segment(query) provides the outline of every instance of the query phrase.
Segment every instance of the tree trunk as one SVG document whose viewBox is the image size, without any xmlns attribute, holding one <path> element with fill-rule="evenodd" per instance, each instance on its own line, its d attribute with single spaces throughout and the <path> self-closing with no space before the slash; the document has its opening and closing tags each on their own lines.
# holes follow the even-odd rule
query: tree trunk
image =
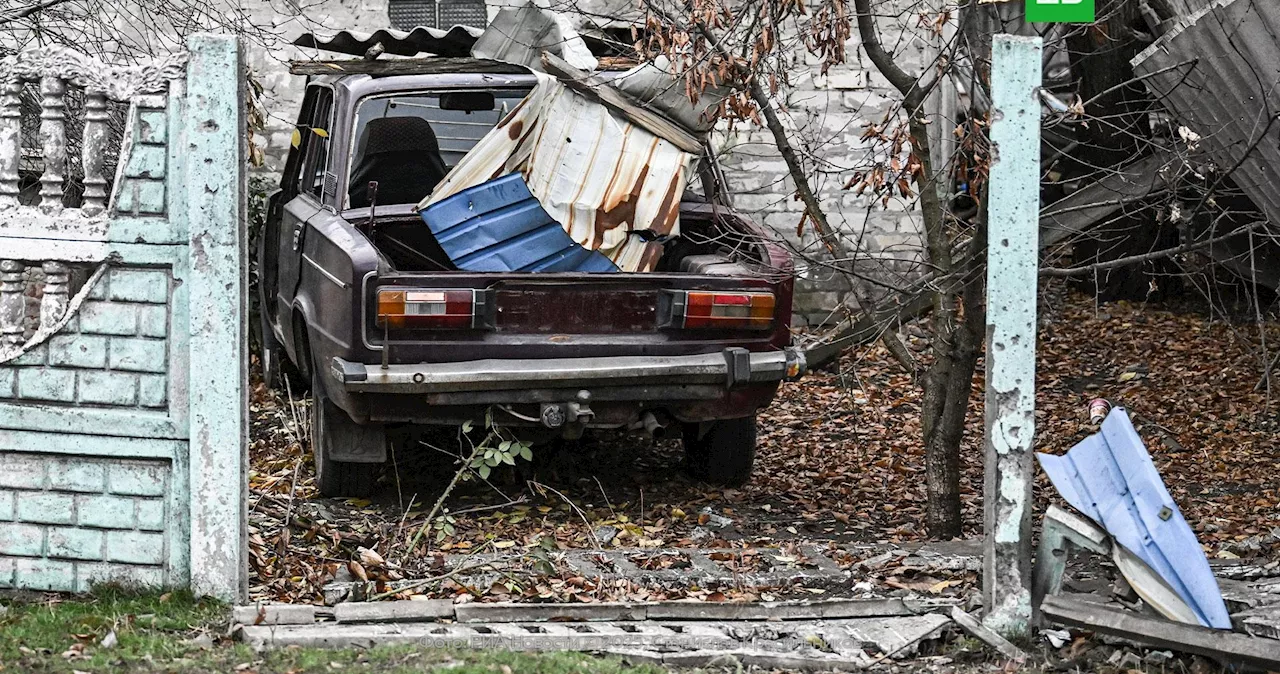
<svg viewBox="0 0 1280 674">
<path fill-rule="evenodd" d="M 972 321 L 981 319 L 981 288 L 980 271 L 977 279 L 966 283 L 960 292 L 940 291 L 934 294 L 932 349 L 934 357 L 922 380 L 921 418 L 926 462 L 927 525 L 929 536 L 936 538 L 953 538 L 962 535 L 962 516 L 960 494 L 960 449 L 976 358 Z M 930 147 L 928 121 L 922 119 L 926 93 L 919 78 L 904 72 L 881 43 L 869 0 L 854 0 L 859 32 L 865 52 L 876 67 L 904 97 L 903 109 L 907 116 L 913 158 L 920 163 L 919 202 L 927 261 L 940 274 L 953 273 L 952 242 L 946 228 L 947 204 L 940 198 L 936 180 L 951 180 L 950 174 L 935 174 Z M 927 68 L 924 77 L 931 76 Z"/>
<path fill-rule="evenodd" d="M 926 480 L 928 491 L 927 525 L 930 536 L 937 538 L 954 538 L 962 535 L 963 520 L 960 495 L 961 453 L 973 380 L 977 362 L 985 341 L 984 271 L 982 265 L 975 265 L 957 297 L 960 307 L 950 328 L 935 330 L 935 360 L 926 373 L 922 408 L 926 461 Z M 979 213 L 977 230 L 969 248 L 969 258 L 979 259 L 985 254 L 985 208 Z"/>
</svg>

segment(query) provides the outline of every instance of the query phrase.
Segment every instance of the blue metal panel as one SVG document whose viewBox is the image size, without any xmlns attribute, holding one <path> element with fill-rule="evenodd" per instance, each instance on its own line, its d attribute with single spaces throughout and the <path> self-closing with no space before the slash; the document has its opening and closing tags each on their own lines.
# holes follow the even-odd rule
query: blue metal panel
<svg viewBox="0 0 1280 674">
<path fill-rule="evenodd" d="M 533 196 L 519 173 L 513 173 L 462 191 L 422 210 L 421 216 L 445 252 L 459 269 L 486 272 L 519 271 L 544 272 L 617 272 L 618 268 L 604 255 L 584 248 L 571 239 L 560 224 L 551 218 Z"/>
<path fill-rule="evenodd" d="M 1038 454 L 1041 465 L 1058 491 L 1068 503 L 1106 529 L 1116 541 L 1141 559 L 1164 579 L 1195 612 L 1202 625 L 1230 630 L 1231 622 L 1215 578 L 1199 543 L 1162 481 L 1145 447 L 1123 408 L 1115 408 L 1103 423 L 1101 431 L 1078 444 L 1063 456 Z"/>
</svg>

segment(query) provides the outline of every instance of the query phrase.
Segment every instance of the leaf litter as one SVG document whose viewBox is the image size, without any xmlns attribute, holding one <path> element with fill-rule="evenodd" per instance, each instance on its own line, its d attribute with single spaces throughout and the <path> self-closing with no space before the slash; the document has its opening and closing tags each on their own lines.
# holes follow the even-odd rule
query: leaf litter
<svg viewBox="0 0 1280 674">
<path fill-rule="evenodd" d="M 563 550 L 599 548 L 626 551 L 640 568 L 679 568 L 689 562 L 653 549 L 721 549 L 717 563 L 743 575 L 771 566 L 812 567 L 800 544 L 815 546 L 852 575 L 851 592 L 963 597 L 977 586 L 974 571 L 910 567 L 883 546 L 914 546 L 928 539 L 923 527 L 926 496 L 917 386 L 884 349 L 874 344 L 847 351 L 835 367 L 783 385 L 775 402 L 760 414 L 760 443 L 753 480 L 741 489 L 712 488 L 682 473 L 679 440 L 653 442 L 612 432 L 589 434 L 582 442 L 537 446 L 533 462 L 497 468 L 489 480 L 463 484 L 447 504 L 451 533 L 440 541 L 429 535 L 410 556 L 406 545 L 454 471 L 457 435 L 429 432 L 398 442 L 378 493 L 368 500 L 319 498 L 307 447 L 308 404 L 302 392 L 291 398 L 254 380 L 251 397 L 250 554 L 254 599 L 320 603 L 327 583 L 367 579 L 389 598 L 418 594 L 467 601 L 741 600 L 817 596 L 813 587 L 689 586 L 584 577 L 562 562 Z M 1036 450 L 1060 454 L 1094 431 L 1086 406 L 1097 396 L 1127 407 L 1177 502 L 1211 556 L 1272 559 L 1280 542 L 1280 511 L 1275 483 L 1275 413 L 1260 380 L 1264 359 L 1256 325 L 1211 319 L 1196 310 L 1121 302 L 1096 307 L 1090 296 L 1067 292 L 1046 307 L 1039 340 Z M 967 537 L 981 535 L 982 367 L 978 367 L 962 450 L 962 498 Z M 477 555 L 460 566 L 499 578 L 488 587 L 471 587 L 445 556 Z M 1037 516 L 1055 495 L 1042 474 L 1036 479 Z M 405 579 L 436 579 L 409 591 L 392 592 L 389 582 Z M 1280 344 L 1280 326 L 1268 325 L 1267 344 Z"/>
</svg>

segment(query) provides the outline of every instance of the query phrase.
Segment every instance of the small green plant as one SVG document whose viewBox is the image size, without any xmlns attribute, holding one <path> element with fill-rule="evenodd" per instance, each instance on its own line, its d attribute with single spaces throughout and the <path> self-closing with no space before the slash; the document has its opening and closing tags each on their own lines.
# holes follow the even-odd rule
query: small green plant
<svg viewBox="0 0 1280 674">
<path fill-rule="evenodd" d="M 454 517 L 448 514 L 447 508 L 444 513 L 435 519 L 433 526 L 436 532 L 436 541 L 438 544 L 454 534 L 456 521 Z"/>
<path fill-rule="evenodd" d="M 459 436 L 459 444 L 470 444 L 470 451 L 465 454 L 459 454 L 459 466 L 453 477 L 428 514 L 425 521 L 413 537 L 404 555 L 406 557 L 413 554 L 424 535 L 429 531 L 435 531 L 435 540 L 438 544 L 454 534 L 456 521 L 443 506 L 458 483 L 475 479 L 488 480 L 494 469 L 503 464 L 515 466 L 517 459 L 532 461 L 532 443 L 517 438 L 514 433 L 494 422 L 492 409 L 488 409 L 484 419 L 484 434 L 479 442 L 472 442 L 472 435 L 476 429 L 470 420 L 461 425 Z"/>
<path fill-rule="evenodd" d="M 537 572 L 546 575 L 553 575 L 558 572 L 551 554 L 559 550 L 559 545 L 553 536 L 541 535 L 537 541 L 537 545 L 528 553 L 534 561 L 534 567 Z"/>
<path fill-rule="evenodd" d="M 520 441 L 503 440 L 496 446 L 484 446 L 482 452 L 477 452 L 469 465 L 481 479 L 486 479 L 490 476 L 492 469 L 504 463 L 512 466 L 516 465 L 515 458 L 520 458 L 532 461 L 531 445 Z"/>
</svg>

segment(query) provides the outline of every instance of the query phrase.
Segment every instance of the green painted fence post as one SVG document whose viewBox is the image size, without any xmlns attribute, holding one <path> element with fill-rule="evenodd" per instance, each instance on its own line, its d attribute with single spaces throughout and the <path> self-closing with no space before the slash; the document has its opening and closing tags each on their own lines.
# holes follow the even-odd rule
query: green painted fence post
<svg viewBox="0 0 1280 674">
<path fill-rule="evenodd" d="M 184 133 L 184 185 L 174 186 L 185 191 L 191 274 L 189 294 L 190 399 L 191 580 L 193 591 L 230 601 L 247 599 L 247 456 L 247 285 L 244 153 L 245 133 L 241 57 L 238 41 L 230 36 L 198 35 L 190 38 Z"/>
<path fill-rule="evenodd" d="M 992 47 L 992 84 L 993 104 L 991 138 L 994 147 L 989 188 L 988 225 L 987 334 L 986 359 L 984 522 L 985 539 L 983 584 L 986 625 L 1008 637 L 1028 637 L 1031 618 L 1031 499 L 1034 429 L 1040 146 L 1040 115 L 1039 92 L 1042 80 L 1042 39 L 997 34 Z"/>
</svg>

